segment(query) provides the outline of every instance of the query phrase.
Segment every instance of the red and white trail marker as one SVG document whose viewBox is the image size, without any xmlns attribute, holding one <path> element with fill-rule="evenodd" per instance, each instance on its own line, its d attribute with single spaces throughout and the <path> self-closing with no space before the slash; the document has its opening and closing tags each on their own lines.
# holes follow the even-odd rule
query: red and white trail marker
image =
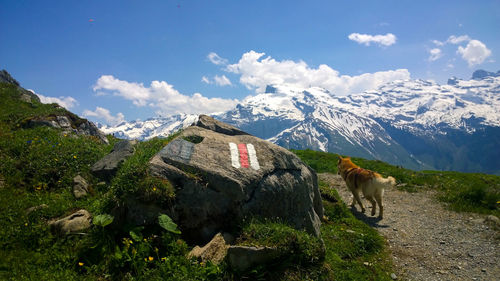
<svg viewBox="0 0 500 281">
<path fill-rule="evenodd" d="M 229 146 L 231 154 L 231 162 L 233 167 L 238 168 L 248 168 L 250 167 L 255 170 L 259 170 L 260 168 L 256 153 L 255 148 L 252 144 L 245 144 L 243 143 L 237 144 L 230 142 Z"/>
</svg>

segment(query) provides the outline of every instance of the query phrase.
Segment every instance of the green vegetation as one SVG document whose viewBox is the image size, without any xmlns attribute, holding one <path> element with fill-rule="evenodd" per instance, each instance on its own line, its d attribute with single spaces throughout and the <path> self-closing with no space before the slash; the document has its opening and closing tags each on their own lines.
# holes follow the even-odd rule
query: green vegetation
<svg viewBox="0 0 500 281">
<path fill-rule="evenodd" d="M 361 167 L 378 172 L 385 176 L 392 176 L 396 178 L 399 188 L 404 189 L 411 192 L 415 192 L 423 188 L 428 188 L 437 190 L 439 194 L 438 198 L 444 202 L 449 203 L 449 207 L 453 210 L 458 211 L 475 212 L 500 216 L 500 176 L 476 173 L 464 173 L 448 171 L 415 171 L 395 166 L 376 160 L 369 160 L 353 157 L 352 161 Z M 337 166 L 338 154 L 327 153 L 309 150 L 297 151 L 292 151 L 297 154 L 300 158 L 318 172 L 322 172 L 337 173 Z"/>
<path fill-rule="evenodd" d="M 111 182 L 103 184 L 89 173 L 91 165 L 111 151 L 116 139 L 109 137 L 111 144 L 105 145 L 93 137 L 79 136 L 56 129 L 44 127 L 29 128 L 25 125 L 27 120 L 64 114 L 77 121 L 76 116 L 57 106 L 19 101 L 18 88 L 0 83 L 0 279 L 5 280 L 233 280 L 237 279 L 278 280 L 389 280 L 392 267 L 390 255 L 381 236 L 374 230 L 353 216 L 334 189 L 320 182 L 320 190 L 324 199 L 325 217 L 321 227 L 322 241 L 278 221 L 262 220 L 252 218 L 240 225 L 235 234 L 238 244 L 267 246 L 279 249 L 280 257 L 275 262 L 255 268 L 248 272 L 233 272 L 225 262 L 218 265 L 188 259 L 186 255 L 194 245 L 188 245 L 174 222 L 165 213 L 155 218 L 150 226 L 137 226 L 124 221 L 121 210 L 138 198 L 143 202 L 154 202 L 161 206 L 169 206 L 175 199 L 175 188 L 169 181 L 150 175 L 146 163 L 175 136 L 164 139 L 157 138 L 136 144 L 136 153 L 124 162 Z M 410 190 L 417 190 L 423 187 L 441 190 L 441 198 L 468 210 L 474 206 L 474 211 L 498 214 L 499 187 L 500 177 L 485 175 L 448 172 L 416 172 L 373 161 L 353 158 L 360 166 L 394 176 Z M 93 214 L 93 227 L 85 233 L 58 236 L 50 231 L 47 221 L 68 215 L 82 208 Z M 318 172 L 336 173 L 337 155 L 306 150 L 294 152 Z M 71 191 L 73 179 L 78 173 L 87 179 L 92 189 L 91 195 L 76 201 Z M 194 137 L 187 140 L 196 143 L 202 140 Z"/>
</svg>

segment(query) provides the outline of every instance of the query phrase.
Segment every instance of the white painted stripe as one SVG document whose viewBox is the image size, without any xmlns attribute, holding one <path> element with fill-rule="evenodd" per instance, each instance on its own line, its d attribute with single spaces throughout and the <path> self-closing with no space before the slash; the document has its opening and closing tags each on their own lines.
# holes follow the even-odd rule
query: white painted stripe
<svg viewBox="0 0 500 281">
<path fill-rule="evenodd" d="M 255 149 L 253 145 L 254 144 L 247 144 L 247 149 L 249 157 L 250 162 L 250 166 L 255 170 L 259 170 L 260 168 Z"/>
<path fill-rule="evenodd" d="M 237 145 L 234 143 L 230 142 L 229 144 L 231 155 L 231 160 L 232 166 L 236 168 L 240 168 L 241 166 L 239 159 L 239 151 Z"/>
</svg>

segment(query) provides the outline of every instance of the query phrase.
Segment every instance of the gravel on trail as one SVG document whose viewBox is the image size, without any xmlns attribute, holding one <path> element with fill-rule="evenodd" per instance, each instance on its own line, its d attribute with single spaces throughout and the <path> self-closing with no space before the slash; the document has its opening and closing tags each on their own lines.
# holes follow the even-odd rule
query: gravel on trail
<svg viewBox="0 0 500 281">
<path fill-rule="evenodd" d="M 486 215 L 470 213 L 460 213 L 448 210 L 445 204 L 436 200 L 436 191 L 426 189 L 412 193 L 393 188 L 385 191 L 383 200 L 384 210 L 384 219 L 380 220 L 370 216 L 371 205 L 368 201 L 363 199 L 363 204 L 366 209 L 365 214 L 361 213 L 358 206 L 352 210 L 355 216 L 377 230 L 385 237 L 392 253 L 397 279 L 404 280 L 500 280 L 500 232 L 498 226 L 486 219 Z M 352 195 L 340 176 L 327 173 L 321 173 L 318 178 L 337 190 L 341 198 L 348 206 L 351 202 Z"/>
</svg>

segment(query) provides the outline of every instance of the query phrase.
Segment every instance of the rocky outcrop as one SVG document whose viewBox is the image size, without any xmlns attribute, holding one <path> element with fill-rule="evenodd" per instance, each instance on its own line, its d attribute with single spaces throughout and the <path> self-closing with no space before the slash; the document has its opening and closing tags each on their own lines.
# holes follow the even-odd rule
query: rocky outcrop
<svg viewBox="0 0 500 281">
<path fill-rule="evenodd" d="M 120 165 L 129 157 L 135 152 L 134 146 L 138 143 L 135 140 L 131 141 L 127 140 L 123 140 L 115 144 L 113 149 L 110 154 L 105 156 L 94 164 L 91 168 L 92 174 L 99 178 L 109 181 L 116 173 Z"/>
<path fill-rule="evenodd" d="M 59 234 L 66 234 L 80 232 L 87 229 L 91 227 L 92 215 L 87 211 L 82 209 L 66 217 L 56 220 L 49 221 L 49 225 L 52 232 Z"/>
<path fill-rule="evenodd" d="M 21 87 L 19 82 L 12 77 L 6 70 L 1 70 L 0 73 L 0 83 L 5 83 L 13 85 L 17 87 L 19 95 L 19 99 L 25 102 L 27 102 L 31 103 L 35 101 L 40 103 L 40 100 L 38 96 L 32 92 L 25 89 Z"/>
<path fill-rule="evenodd" d="M 44 126 L 62 129 L 64 133 L 74 133 L 78 135 L 82 135 L 93 136 L 105 144 L 109 144 L 107 137 L 91 122 L 85 119 L 80 118 L 72 113 L 67 112 L 67 115 L 57 115 L 41 116 L 25 120 L 23 127 L 31 128 L 36 127 Z"/>
<path fill-rule="evenodd" d="M 206 126 L 215 130 L 211 130 L 197 126 L 191 126 L 185 130 L 150 160 L 149 165 L 150 175 L 168 179 L 176 187 L 176 200 L 171 215 L 178 223 L 184 235 L 199 241 L 209 241 L 218 231 L 234 228 L 243 218 L 253 216 L 283 220 L 297 229 L 303 229 L 319 237 L 320 219 L 323 215 L 323 208 L 317 184 L 317 174 L 296 156 L 287 150 L 271 143 L 247 134 L 226 134 L 215 131 L 224 128 L 223 132 L 237 132 L 238 129 L 203 116 L 199 118 L 206 124 L 208 120 L 214 125 Z"/>
</svg>

